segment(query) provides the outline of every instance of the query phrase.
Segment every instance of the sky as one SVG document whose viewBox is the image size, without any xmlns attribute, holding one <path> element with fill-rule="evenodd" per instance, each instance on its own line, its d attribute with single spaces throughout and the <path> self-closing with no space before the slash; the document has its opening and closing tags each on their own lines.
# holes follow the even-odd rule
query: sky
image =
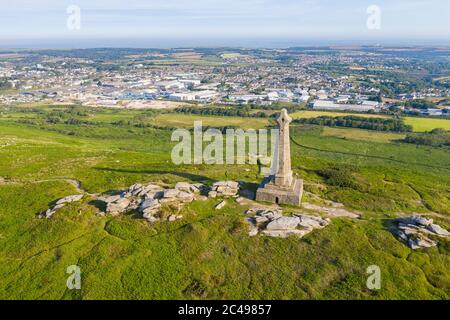
<svg viewBox="0 0 450 320">
<path fill-rule="evenodd" d="M 41 0 L 0 0 L 0 47 L 72 47 L 127 46 L 133 47 L 188 46 L 279 46 L 350 43 L 367 44 L 384 43 L 450 45 L 450 1 L 446 0 L 225 0 Z M 79 20 L 73 11 L 66 11 L 73 5 L 80 9 Z M 374 6 L 376 11 L 368 10 Z"/>
</svg>

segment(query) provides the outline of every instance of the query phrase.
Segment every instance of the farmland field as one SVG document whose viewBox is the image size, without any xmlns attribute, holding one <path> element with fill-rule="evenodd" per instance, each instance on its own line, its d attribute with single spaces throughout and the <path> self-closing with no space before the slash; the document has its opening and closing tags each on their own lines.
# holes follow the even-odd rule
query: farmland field
<svg viewBox="0 0 450 320">
<path fill-rule="evenodd" d="M 53 108 L 41 113 L 30 110 L 10 110 L 0 108 L 0 299 L 321 299 L 450 299 L 450 240 L 441 239 L 437 247 L 414 251 L 397 240 L 390 230 L 395 217 L 416 212 L 431 216 L 446 229 L 450 228 L 450 150 L 443 148 L 409 145 L 397 141 L 401 135 L 360 130 L 297 126 L 292 127 L 292 169 L 305 180 L 306 191 L 326 199 L 343 203 L 346 209 L 361 211 L 361 219 L 335 218 L 326 229 L 317 230 L 303 238 L 278 239 L 261 236 L 249 237 L 243 221 L 247 207 L 230 200 L 223 210 L 214 210 L 219 200 L 195 201 L 182 209 L 183 220 L 150 224 L 133 213 L 115 217 L 98 215 L 100 210 L 89 196 L 60 210 L 50 219 L 38 219 L 37 214 L 62 197 L 79 193 L 71 181 L 78 181 L 82 190 L 91 194 L 124 189 L 135 183 L 157 182 L 172 186 L 179 181 L 211 183 L 218 179 L 243 180 L 254 189 L 261 178 L 256 165 L 174 165 L 171 160 L 171 130 L 140 126 L 119 119 L 143 119 L 145 123 L 171 127 L 192 127 L 194 120 L 202 120 L 204 125 L 223 127 L 227 125 L 261 128 L 269 124 L 267 119 L 228 117 L 204 117 L 174 114 L 154 114 L 143 111 L 84 109 L 62 115 L 88 121 L 80 123 L 55 121 Z M 333 185 L 319 173 L 335 166 L 349 167 L 355 183 L 345 187 Z M 382 290 L 372 291 L 366 288 L 366 268 L 376 264 L 382 269 Z M 82 271 L 82 290 L 71 291 L 66 289 L 67 269 L 71 265 L 79 265 Z M 297 212 L 301 209 L 285 206 L 285 212 Z"/>
<path fill-rule="evenodd" d="M 431 131 L 432 130 L 436 128 L 441 128 L 446 130 L 450 130 L 450 120 L 446 119 L 421 118 L 406 117 L 405 119 L 405 123 L 413 126 L 414 131 L 419 132 Z"/>
<path fill-rule="evenodd" d="M 405 138 L 405 134 L 385 132 L 380 132 L 365 130 L 350 128 L 337 128 L 325 127 L 322 134 L 325 136 L 336 137 L 340 138 L 358 140 L 380 142 L 389 142 L 399 140 Z"/>
<path fill-rule="evenodd" d="M 244 129 L 259 129 L 265 127 L 270 123 L 268 119 L 230 117 L 208 116 L 187 115 L 181 114 L 163 114 L 157 116 L 153 121 L 153 123 L 159 126 L 177 127 L 186 128 L 190 128 L 194 126 L 194 121 L 202 121 L 203 126 L 221 127 L 228 126 L 235 126 L 240 127 Z"/>
</svg>

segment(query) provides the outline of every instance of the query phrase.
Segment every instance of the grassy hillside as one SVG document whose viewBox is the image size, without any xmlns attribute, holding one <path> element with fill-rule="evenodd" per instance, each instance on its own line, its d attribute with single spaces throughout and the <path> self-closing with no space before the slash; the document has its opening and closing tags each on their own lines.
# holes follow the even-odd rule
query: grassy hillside
<svg viewBox="0 0 450 320">
<path fill-rule="evenodd" d="M 169 157 L 173 145 L 170 141 L 171 131 L 137 126 L 133 124 L 113 124 L 118 118 L 102 110 L 91 110 L 78 118 L 87 120 L 96 118 L 95 122 L 75 125 L 45 122 L 46 115 L 29 111 L 10 114 L 8 110 L 2 110 L 0 121 L 0 211 L 0 299 L 170 299 L 185 298 L 202 299 L 450 299 L 450 242 L 442 240 L 436 248 L 413 251 L 397 240 L 388 229 L 399 212 L 419 212 L 433 214 L 436 221 L 446 228 L 450 227 L 450 206 L 448 190 L 450 183 L 450 152 L 446 149 L 403 144 L 387 134 L 374 137 L 365 131 L 356 129 L 327 129 L 305 126 L 292 127 L 292 162 L 294 171 L 305 179 L 307 190 L 327 199 L 342 202 L 347 208 L 362 211 L 362 219 L 335 218 L 326 229 L 315 231 L 304 238 L 275 239 L 260 236 L 249 238 L 242 222 L 246 208 L 232 202 L 221 211 L 213 210 L 218 201 L 194 202 L 183 209 L 184 219 L 171 223 L 159 223 L 152 225 L 132 214 L 114 218 L 97 216 L 98 210 L 88 198 L 63 208 L 50 219 L 39 220 L 36 215 L 58 199 L 78 192 L 68 179 L 79 180 L 83 189 L 91 193 L 99 193 L 128 187 L 137 182 L 162 182 L 172 185 L 179 181 L 203 181 L 209 183 L 215 179 L 243 180 L 254 185 L 260 180 L 257 167 L 252 165 L 230 166 L 187 165 L 174 166 Z M 353 184 L 349 187 L 336 186 L 321 175 L 321 170 L 347 165 L 352 171 Z M 189 126 L 194 116 L 166 115 L 153 116 L 142 112 L 143 119 L 149 123 Z M 66 267 L 75 264 L 81 267 L 83 288 L 79 291 L 66 290 Z M 372 292 L 366 288 L 366 267 L 379 264 L 382 272 L 382 290 Z M 211 125 L 231 125 L 228 118 L 211 117 Z M 249 121 L 261 119 L 236 119 L 233 125 L 249 126 Z M 135 119 L 135 111 L 120 111 L 121 117 Z M 20 123 L 24 118 L 35 119 L 28 123 Z M 296 211 L 290 206 L 286 212 Z"/>
</svg>

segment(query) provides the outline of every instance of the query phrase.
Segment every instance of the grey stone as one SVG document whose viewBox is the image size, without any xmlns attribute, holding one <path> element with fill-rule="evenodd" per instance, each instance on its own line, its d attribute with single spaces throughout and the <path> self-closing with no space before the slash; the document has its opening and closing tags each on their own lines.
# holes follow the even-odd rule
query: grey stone
<svg viewBox="0 0 450 320">
<path fill-rule="evenodd" d="M 181 190 L 177 196 L 177 197 L 181 202 L 185 203 L 189 203 L 193 201 L 194 199 L 194 195 L 190 193 L 182 191 Z"/>
<path fill-rule="evenodd" d="M 197 194 L 201 193 L 201 189 L 198 187 L 194 185 L 190 185 L 190 192 L 194 192 L 193 193 Z"/>
<path fill-rule="evenodd" d="M 328 225 L 329 221 L 326 220 L 319 217 L 309 215 L 299 214 L 295 214 L 295 216 L 299 217 L 300 221 L 299 225 L 306 228 L 320 229 Z"/>
<path fill-rule="evenodd" d="M 208 197 L 211 198 L 216 198 L 217 196 L 217 192 L 215 191 L 211 191 L 208 193 Z"/>
<path fill-rule="evenodd" d="M 294 229 L 299 225 L 300 221 L 301 220 L 297 217 L 282 217 L 273 221 L 268 224 L 266 229 L 269 230 L 290 230 Z"/>
<path fill-rule="evenodd" d="M 239 183 L 234 181 L 227 181 L 227 186 L 232 189 L 238 189 L 239 187 Z"/>
<path fill-rule="evenodd" d="M 428 248 L 436 246 L 437 244 L 436 242 L 425 237 L 421 237 L 423 238 L 410 238 L 408 242 L 409 246 L 414 250 L 424 248 Z"/>
<path fill-rule="evenodd" d="M 254 218 L 255 222 L 259 224 L 261 224 L 269 221 L 269 219 L 267 217 L 263 216 L 257 216 L 255 217 Z"/>
<path fill-rule="evenodd" d="M 270 209 L 265 209 L 261 210 L 258 210 L 256 215 L 268 218 L 270 220 L 274 220 L 282 217 L 282 213 L 280 210 Z"/>
<path fill-rule="evenodd" d="M 159 200 L 155 199 L 148 199 L 144 201 L 143 201 L 140 206 L 140 211 L 144 213 L 151 211 L 159 210 L 161 207 Z"/>
<path fill-rule="evenodd" d="M 258 228 L 254 226 L 250 226 L 249 229 L 249 233 L 248 233 L 250 237 L 254 237 L 254 236 L 258 235 L 259 231 L 259 229 Z"/>
<path fill-rule="evenodd" d="M 56 202 L 57 205 L 62 204 L 74 202 L 81 200 L 83 197 L 83 195 L 70 195 L 72 196 L 68 196 L 61 199 Z"/>
<path fill-rule="evenodd" d="M 163 196 L 165 198 L 173 198 L 177 197 L 180 192 L 179 190 L 173 189 L 166 189 L 165 191 L 164 189 Z"/>
<path fill-rule="evenodd" d="M 218 210 L 223 209 L 225 207 L 226 203 L 226 201 L 223 201 L 221 202 L 217 205 L 216 205 L 215 209 Z"/>
<path fill-rule="evenodd" d="M 202 201 L 207 201 L 208 199 L 208 197 L 200 195 L 196 195 L 195 198 L 195 200 Z"/>
<path fill-rule="evenodd" d="M 450 233 L 448 231 L 436 224 L 429 224 L 427 228 L 434 233 L 440 236 L 442 236 L 446 237 L 450 236 Z"/>
<path fill-rule="evenodd" d="M 419 215 L 415 215 L 417 216 L 403 218 L 399 218 L 398 221 L 403 223 L 406 224 L 411 224 L 415 225 L 428 226 L 432 224 L 433 224 L 433 219 L 428 219 Z"/>
<path fill-rule="evenodd" d="M 120 199 L 114 202 L 110 203 L 108 203 L 107 208 L 107 212 L 114 215 L 115 214 L 119 214 L 125 212 L 130 204 L 130 200 L 129 200 L 126 198 L 120 198 Z"/>
<path fill-rule="evenodd" d="M 228 182 L 226 181 L 218 181 L 217 183 L 216 181 L 213 185 L 213 187 L 217 187 L 224 186 L 226 187 L 228 184 Z"/>
<path fill-rule="evenodd" d="M 175 185 L 175 189 L 186 192 L 190 192 L 191 190 L 191 184 L 186 182 L 179 182 Z"/>
</svg>

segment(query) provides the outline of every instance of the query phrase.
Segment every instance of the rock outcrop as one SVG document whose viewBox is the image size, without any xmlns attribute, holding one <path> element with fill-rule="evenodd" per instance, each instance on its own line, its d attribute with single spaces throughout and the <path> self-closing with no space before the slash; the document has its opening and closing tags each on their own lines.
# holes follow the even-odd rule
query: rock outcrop
<svg viewBox="0 0 450 320">
<path fill-rule="evenodd" d="M 38 215 L 39 218 L 51 218 L 58 210 L 62 208 L 69 203 L 80 201 L 83 197 L 83 195 L 71 195 L 58 200 L 54 206 L 43 212 Z"/>
<path fill-rule="evenodd" d="M 323 228 L 330 223 L 330 219 L 323 219 L 317 216 L 313 216 L 304 214 L 297 213 L 292 216 L 283 216 L 281 209 L 265 208 L 251 208 L 246 213 L 248 217 L 244 220 L 249 226 L 249 236 L 255 236 L 259 233 L 267 236 L 285 238 L 291 236 L 296 236 L 300 238 L 308 234 L 314 230 Z"/>
<path fill-rule="evenodd" d="M 212 198 L 219 197 L 235 197 L 238 195 L 239 191 L 239 183 L 235 181 L 219 181 L 215 183 L 214 183 L 212 187 L 210 189 L 208 193 L 208 196 Z"/>
<path fill-rule="evenodd" d="M 161 221 L 161 212 L 164 205 L 178 207 L 178 208 L 195 200 L 204 201 L 208 200 L 207 194 L 211 198 L 219 197 L 224 198 L 233 197 L 237 198 L 239 191 L 239 183 L 234 181 L 218 181 L 211 187 L 199 183 L 193 184 L 185 182 L 178 182 L 175 187 L 170 189 L 154 184 L 135 184 L 131 186 L 126 190 L 113 194 L 95 195 L 95 200 L 105 203 L 105 212 L 100 213 L 100 215 L 108 214 L 113 216 L 117 216 L 127 212 L 136 211 L 140 212 L 145 219 L 151 222 Z M 59 209 L 68 203 L 80 200 L 84 195 L 74 195 L 63 198 L 57 201 L 55 206 L 40 214 L 39 217 L 45 217 L 49 218 Z M 173 221 L 181 219 L 181 215 L 170 215 L 166 220 Z M 222 201 L 215 208 L 219 210 L 225 206 L 226 202 Z"/>
<path fill-rule="evenodd" d="M 440 226 L 434 223 L 433 219 L 429 219 L 420 215 L 416 215 L 411 217 L 399 218 L 396 221 L 396 230 L 394 231 L 398 238 L 407 244 L 410 248 L 414 249 L 427 248 L 436 246 L 437 244 L 436 238 L 446 238 L 450 236 L 450 232 L 449 232 Z"/>
</svg>

